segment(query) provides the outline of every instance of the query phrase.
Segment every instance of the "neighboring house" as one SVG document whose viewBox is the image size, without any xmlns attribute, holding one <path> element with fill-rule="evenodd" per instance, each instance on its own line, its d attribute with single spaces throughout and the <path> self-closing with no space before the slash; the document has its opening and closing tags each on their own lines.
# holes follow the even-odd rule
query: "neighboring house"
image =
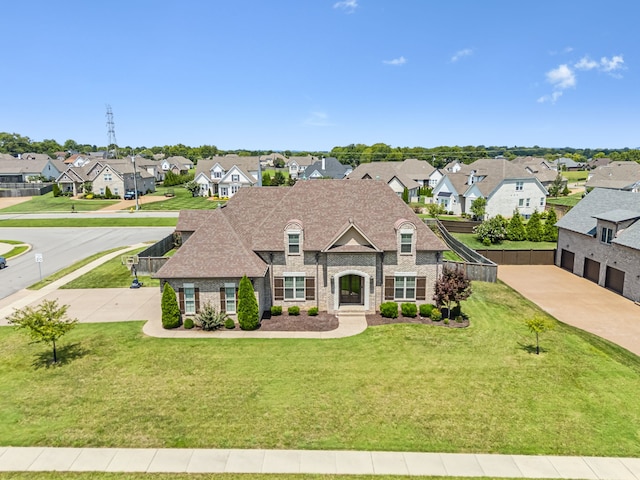
<svg viewBox="0 0 640 480">
<path fill-rule="evenodd" d="M 561 170 L 574 171 L 584 169 L 586 165 L 585 163 L 580 163 L 576 162 L 572 159 L 563 157 L 553 161 L 556 166 L 557 170 Z"/>
<path fill-rule="evenodd" d="M 288 159 L 285 165 L 289 170 L 289 176 L 292 178 L 297 178 L 302 177 L 304 172 L 305 172 L 306 168 L 318 160 L 318 157 L 308 155 L 303 157 L 297 156 L 293 156 Z"/>
<path fill-rule="evenodd" d="M 558 221 L 558 243 L 556 258 L 556 265 L 614 291 L 636 302 L 640 302 L 640 193 L 608 189 L 596 188 L 588 194 L 575 206 Z"/>
<path fill-rule="evenodd" d="M 182 156 L 172 156 L 165 159 L 160 160 L 161 170 L 165 173 L 169 171 L 177 175 L 181 174 L 185 174 L 194 168 L 194 163 L 190 160 Z"/>
<path fill-rule="evenodd" d="M 402 174 L 410 178 L 423 187 L 433 188 L 443 176 L 442 172 L 432 166 L 428 161 L 415 159 L 406 159 L 397 165 L 397 171 Z"/>
<path fill-rule="evenodd" d="M 601 157 L 599 158 L 590 158 L 587 162 L 587 167 L 592 170 L 598 167 L 603 166 L 607 166 L 611 161 L 611 159 L 606 157 Z"/>
<path fill-rule="evenodd" d="M 18 159 L 9 155 L 9 156 L 0 159 L 0 182 L 7 183 L 19 183 L 32 181 L 36 177 L 43 177 L 47 180 L 52 180 L 57 178 L 63 168 L 61 164 L 47 156 L 46 159 Z"/>
<path fill-rule="evenodd" d="M 499 214 L 505 217 L 511 217 L 516 209 L 527 219 L 535 211 L 544 211 L 546 203 L 547 192 L 539 180 L 530 172 L 520 165 L 514 164 L 505 159 L 492 159 L 488 158 L 478 160 L 468 165 L 459 164 L 452 173 L 446 173 L 433 190 L 433 194 L 437 201 L 446 210 L 458 215 L 471 213 L 471 205 L 476 198 L 482 197 L 486 199 L 486 217 L 493 217 Z"/>
<path fill-rule="evenodd" d="M 313 163 L 313 164 L 306 168 L 301 178 L 312 179 L 326 178 L 339 179 L 344 179 L 352 170 L 351 166 L 342 164 L 335 157 L 322 157 L 322 159 Z"/>
<path fill-rule="evenodd" d="M 162 283 L 169 282 L 177 293 L 182 314 L 193 315 L 207 302 L 231 315 L 237 312 L 236 293 L 241 276 L 247 275 L 252 282 L 261 313 L 269 312 L 271 306 L 298 306 L 304 310 L 314 307 L 334 314 L 342 307 L 357 307 L 367 312 L 374 312 L 383 301 L 428 303 L 432 301 L 435 282 L 441 270 L 442 252 L 446 247 L 400 198 L 381 182 L 325 180 L 298 182 L 293 187 L 243 188 L 222 208 L 206 211 L 181 211 L 176 230 L 182 236 L 183 244 L 155 275 Z"/>
<path fill-rule="evenodd" d="M 275 152 L 267 155 L 261 155 L 259 160 L 262 168 L 269 167 L 274 167 L 274 162 L 278 160 L 282 162 L 283 166 L 289 160 L 283 155 Z"/>
<path fill-rule="evenodd" d="M 640 192 L 640 164 L 633 161 L 618 161 L 612 162 L 605 166 L 601 166 L 589 172 L 587 181 L 584 188 L 588 191 L 593 188 L 605 188 L 619 190 L 626 190 L 634 192 Z"/>
<path fill-rule="evenodd" d="M 197 165 L 194 179 L 200 185 L 199 196 L 209 196 L 214 195 L 231 198 L 243 187 L 262 186 L 262 177 L 259 157 L 255 156 L 248 157 L 235 155 L 225 155 L 227 156 L 216 157 L 200 160 Z"/>
<path fill-rule="evenodd" d="M 363 179 L 380 181 L 386 183 L 398 196 L 402 196 L 405 188 L 407 189 L 410 197 L 417 197 L 419 190 L 422 185 L 405 173 L 400 171 L 403 162 L 372 162 L 370 163 L 362 163 L 357 167 L 348 175 L 348 179 L 353 179 L 358 180 Z"/>
<path fill-rule="evenodd" d="M 93 159 L 88 155 L 77 154 L 73 154 L 64 160 L 64 164 L 76 167 L 81 167 L 89 163 Z"/>
<path fill-rule="evenodd" d="M 142 194 L 155 191 L 155 177 L 143 167 L 136 164 L 136 177 L 134 181 L 134 169 L 133 164 L 129 158 L 124 159 L 94 160 L 80 167 L 69 167 L 59 175 L 56 181 L 62 191 L 71 193 L 75 196 L 85 192 L 85 185 L 90 185 L 92 194 L 105 195 L 107 186 L 112 194 L 122 197 L 126 191 L 137 188 Z"/>
<path fill-rule="evenodd" d="M 535 176 L 546 189 L 553 184 L 558 175 L 557 166 L 543 158 L 530 156 L 526 157 L 517 157 L 511 160 L 511 163 L 524 167 L 527 171 Z M 566 179 L 564 179 L 562 184 L 566 185 Z"/>
</svg>

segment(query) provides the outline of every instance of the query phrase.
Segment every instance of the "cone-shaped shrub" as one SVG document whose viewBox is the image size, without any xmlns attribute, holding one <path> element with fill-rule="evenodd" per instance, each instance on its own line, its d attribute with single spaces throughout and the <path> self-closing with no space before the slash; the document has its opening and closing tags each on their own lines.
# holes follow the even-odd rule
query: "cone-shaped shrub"
<svg viewBox="0 0 640 480">
<path fill-rule="evenodd" d="M 238 307 L 237 314 L 239 326 L 243 330 L 253 330 L 257 329 L 260 323 L 259 310 L 251 281 L 244 275 L 239 284 L 238 295 Z"/>
<path fill-rule="evenodd" d="M 175 292 L 169 283 L 165 283 L 163 289 L 161 305 L 162 311 L 162 324 L 164 329 L 172 329 L 180 326 L 181 316 Z"/>
</svg>

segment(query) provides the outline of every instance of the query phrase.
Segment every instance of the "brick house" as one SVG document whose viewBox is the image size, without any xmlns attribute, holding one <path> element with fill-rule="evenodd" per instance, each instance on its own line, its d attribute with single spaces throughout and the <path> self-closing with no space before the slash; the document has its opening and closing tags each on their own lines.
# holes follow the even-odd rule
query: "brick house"
<svg viewBox="0 0 640 480">
<path fill-rule="evenodd" d="M 168 281 L 178 293 L 182 314 L 195 314 L 206 300 L 232 316 L 237 308 L 236 293 L 241 276 L 247 275 L 252 281 L 261 313 L 268 311 L 272 305 L 281 305 L 284 309 L 295 304 L 304 310 L 314 307 L 334 314 L 343 306 L 360 306 L 365 312 L 374 312 L 381 302 L 392 300 L 399 302 L 430 303 L 441 266 L 442 252 L 446 247 L 398 196 L 383 183 L 363 180 L 324 180 L 315 182 L 299 182 L 293 187 L 248 188 L 239 190 L 225 207 L 210 211 L 181 211 L 176 229 L 182 236 L 182 245 L 156 274 L 163 284 Z"/>
<path fill-rule="evenodd" d="M 558 222 L 558 244 L 556 258 L 556 265 L 614 291 L 636 302 L 640 302 L 640 193 L 600 188 L 596 188 L 588 194 Z"/>
</svg>

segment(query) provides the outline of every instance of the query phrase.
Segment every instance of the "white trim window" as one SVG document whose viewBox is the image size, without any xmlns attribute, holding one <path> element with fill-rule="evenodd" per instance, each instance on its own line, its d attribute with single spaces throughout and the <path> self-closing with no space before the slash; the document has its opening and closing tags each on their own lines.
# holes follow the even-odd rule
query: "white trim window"
<svg viewBox="0 0 640 480">
<path fill-rule="evenodd" d="M 218 178 L 218 179 L 222 177 L 222 172 L 217 170 L 216 169 L 213 173 L 213 178 Z"/>
<path fill-rule="evenodd" d="M 297 255 L 300 254 L 300 233 L 288 233 L 288 252 L 291 256 L 291 254 Z"/>
<path fill-rule="evenodd" d="M 613 235 L 613 230 L 609 228 L 605 227 L 601 227 L 601 234 L 600 238 L 601 242 L 606 244 L 610 244 L 612 243 Z"/>
<path fill-rule="evenodd" d="M 516 191 L 522 191 L 523 189 L 523 181 L 516 181 Z"/>
<path fill-rule="evenodd" d="M 291 275 L 289 276 L 284 276 L 284 300 L 305 300 L 305 279 L 304 275 L 300 276 L 295 276 Z"/>
<path fill-rule="evenodd" d="M 400 254 L 411 254 L 413 250 L 412 248 L 413 234 L 412 232 L 408 232 L 402 233 L 401 231 L 400 238 Z"/>
<path fill-rule="evenodd" d="M 232 182 L 238 182 L 240 181 L 240 177 L 239 174 L 232 174 Z"/>
<path fill-rule="evenodd" d="M 521 197 L 518 201 L 518 206 L 520 207 L 524 207 L 524 199 L 522 198 Z"/>
<path fill-rule="evenodd" d="M 237 185 L 232 185 L 230 188 L 231 195 L 233 195 L 238 192 L 238 191 L 240 187 Z"/>
<path fill-rule="evenodd" d="M 104 173 L 103 176 L 103 180 L 106 181 L 112 181 L 112 174 L 110 173 Z"/>
<path fill-rule="evenodd" d="M 228 195 L 228 187 L 221 187 L 220 190 L 220 195 L 223 197 L 227 197 Z"/>
<path fill-rule="evenodd" d="M 233 283 L 225 283 L 224 287 L 225 295 L 225 312 L 231 314 L 236 313 L 236 285 Z"/>
<path fill-rule="evenodd" d="M 526 207 L 530 207 L 530 198 L 527 198 L 526 201 Z"/>
<path fill-rule="evenodd" d="M 540 206 L 544 206 L 545 204 L 545 197 L 540 197 L 539 207 Z"/>
<path fill-rule="evenodd" d="M 195 289 L 194 284 L 190 283 L 191 284 L 183 284 L 184 304 L 185 314 L 190 315 L 195 314 L 196 312 Z"/>
<path fill-rule="evenodd" d="M 396 274 L 394 284 L 394 300 L 401 300 L 416 301 L 416 277 L 412 275 L 411 276 L 407 275 L 400 276 Z"/>
</svg>

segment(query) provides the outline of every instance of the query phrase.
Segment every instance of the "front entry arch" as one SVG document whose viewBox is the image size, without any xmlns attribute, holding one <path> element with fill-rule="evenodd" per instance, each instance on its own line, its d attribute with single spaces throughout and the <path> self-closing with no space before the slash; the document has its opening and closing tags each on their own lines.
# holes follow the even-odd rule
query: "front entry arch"
<svg viewBox="0 0 640 480">
<path fill-rule="evenodd" d="M 334 280 L 334 307 L 337 311 L 341 305 L 360 305 L 365 307 L 365 311 L 369 309 L 370 279 L 370 275 L 360 271 L 352 270 L 348 270 L 335 275 Z"/>
</svg>

